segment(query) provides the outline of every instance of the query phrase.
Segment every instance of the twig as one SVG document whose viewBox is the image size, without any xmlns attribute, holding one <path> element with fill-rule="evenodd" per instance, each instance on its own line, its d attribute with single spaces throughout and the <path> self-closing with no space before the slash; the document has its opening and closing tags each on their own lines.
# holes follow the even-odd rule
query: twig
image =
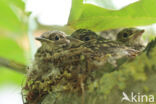
<svg viewBox="0 0 156 104">
<path fill-rule="evenodd" d="M 25 74 L 26 72 L 26 65 L 21 64 L 14 61 L 12 61 L 2 57 L 0 57 L 0 66 L 7 67 L 5 68 L 13 69 L 15 71 Z"/>
</svg>

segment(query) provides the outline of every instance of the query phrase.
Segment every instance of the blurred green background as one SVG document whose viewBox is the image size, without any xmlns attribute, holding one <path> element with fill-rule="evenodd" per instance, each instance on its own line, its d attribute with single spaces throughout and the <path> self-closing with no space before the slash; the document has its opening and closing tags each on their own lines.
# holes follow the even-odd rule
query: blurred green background
<svg viewBox="0 0 156 104">
<path fill-rule="evenodd" d="M 26 52 L 24 48 L 21 44 L 20 42 L 24 35 L 26 35 L 27 27 L 27 20 L 28 16 L 25 11 L 25 5 L 23 1 L 19 0 L 1 0 L 0 3 L 0 11 L 1 9 L 0 18 L 0 56 L 7 58 L 11 60 L 14 60 L 20 63 L 26 64 Z M 0 66 L 0 85 L 2 85 L 6 83 L 14 83 L 20 85 L 24 77 L 25 76 L 21 74 L 7 69 Z"/>
</svg>

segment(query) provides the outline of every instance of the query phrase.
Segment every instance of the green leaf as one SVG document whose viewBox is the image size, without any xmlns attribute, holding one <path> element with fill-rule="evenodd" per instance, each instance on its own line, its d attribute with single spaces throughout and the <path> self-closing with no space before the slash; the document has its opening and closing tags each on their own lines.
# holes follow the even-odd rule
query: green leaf
<svg viewBox="0 0 156 104">
<path fill-rule="evenodd" d="M 12 32 L 16 33 L 20 33 L 19 34 L 26 30 L 26 25 L 25 20 L 26 22 L 26 16 L 24 12 L 24 4 L 22 2 L 18 2 L 21 0 L 1 0 L 0 3 L 0 11 L 1 9 L 0 16 L 0 26 L 1 30 Z"/>
<path fill-rule="evenodd" d="M 69 20 L 68 21 L 70 22 L 75 21 L 79 19 L 82 13 L 83 9 L 83 0 L 72 0 L 72 7 L 70 13 Z"/>
<path fill-rule="evenodd" d="M 7 3 L 9 5 L 16 5 L 14 6 L 18 7 L 23 10 L 25 9 L 25 5 L 23 1 L 24 0 L 1 0 Z"/>
<path fill-rule="evenodd" d="M 20 85 L 22 85 L 20 84 L 24 81 L 25 77 L 23 74 L 19 73 L 17 73 L 8 69 L 4 68 L 0 68 L 0 85 L 8 83 L 14 83 Z"/>
<path fill-rule="evenodd" d="M 109 9 L 116 9 L 114 5 L 113 0 L 85 0 L 86 3 L 93 3 L 97 5 L 98 6 Z"/>
<path fill-rule="evenodd" d="M 110 10 L 95 6 L 96 5 L 86 4 L 81 5 L 81 8 L 78 9 L 78 8 L 73 12 L 71 12 L 70 17 L 72 17 L 73 18 L 69 18 L 68 25 L 75 29 L 81 28 L 85 28 L 94 30 L 95 31 L 99 31 L 109 29 L 124 27 L 128 27 L 144 25 L 148 25 L 154 23 L 156 23 L 156 12 L 155 14 L 156 6 L 156 0 L 142 0 L 138 2 L 136 2 L 120 10 Z M 78 12 L 75 11 L 80 9 L 81 10 L 81 14 L 78 19 L 73 16 L 74 15 Z M 74 5 L 71 7 L 74 8 Z M 74 1 L 76 0 L 72 0 Z"/>
<path fill-rule="evenodd" d="M 0 56 L 7 58 L 10 60 L 16 61 L 20 63 L 25 63 L 26 59 L 25 60 L 24 50 L 20 48 L 16 41 L 13 40 L 9 38 L 2 36 L 0 36 L 0 47 L 1 45 L 0 52 Z M 0 84 L 4 83 L 5 81 L 5 83 L 9 81 L 10 82 L 20 83 L 23 79 L 24 76 L 19 73 L 18 73 L 14 71 L 8 70 L 10 69 L 2 68 L 0 65 Z"/>
<path fill-rule="evenodd" d="M 25 59 L 24 50 L 18 45 L 16 41 L 10 38 L 2 36 L 0 36 L 0 47 L 1 45 L 0 52 L 0 56 L 2 56 L 6 58 L 10 58 L 9 59 L 23 63 L 25 63 Z"/>
</svg>

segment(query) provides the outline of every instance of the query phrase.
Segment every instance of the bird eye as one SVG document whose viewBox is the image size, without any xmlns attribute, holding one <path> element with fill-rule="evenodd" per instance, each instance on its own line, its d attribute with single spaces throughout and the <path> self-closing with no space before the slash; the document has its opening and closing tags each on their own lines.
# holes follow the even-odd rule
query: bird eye
<svg viewBox="0 0 156 104">
<path fill-rule="evenodd" d="M 89 37 L 85 37 L 85 41 L 89 41 L 91 39 Z"/>
<path fill-rule="evenodd" d="M 128 35 L 129 34 L 125 33 L 123 35 L 124 38 L 128 37 Z"/>
<path fill-rule="evenodd" d="M 55 40 L 59 40 L 59 37 L 57 36 L 56 35 Z"/>
</svg>

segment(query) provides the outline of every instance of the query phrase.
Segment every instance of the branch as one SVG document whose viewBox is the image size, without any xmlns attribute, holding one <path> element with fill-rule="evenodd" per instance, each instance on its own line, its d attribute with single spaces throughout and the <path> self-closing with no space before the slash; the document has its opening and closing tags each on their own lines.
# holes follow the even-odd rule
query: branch
<svg viewBox="0 0 156 104">
<path fill-rule="evenodd" d="M 7 67 L 5 68 L 13 69 L 15 71 L 25 74 L 26 72 L 26 65 L 21 64 L 14 61 L 9 60 L 2 57 L 0 57 L 0 66 Z"/>
</svg>

